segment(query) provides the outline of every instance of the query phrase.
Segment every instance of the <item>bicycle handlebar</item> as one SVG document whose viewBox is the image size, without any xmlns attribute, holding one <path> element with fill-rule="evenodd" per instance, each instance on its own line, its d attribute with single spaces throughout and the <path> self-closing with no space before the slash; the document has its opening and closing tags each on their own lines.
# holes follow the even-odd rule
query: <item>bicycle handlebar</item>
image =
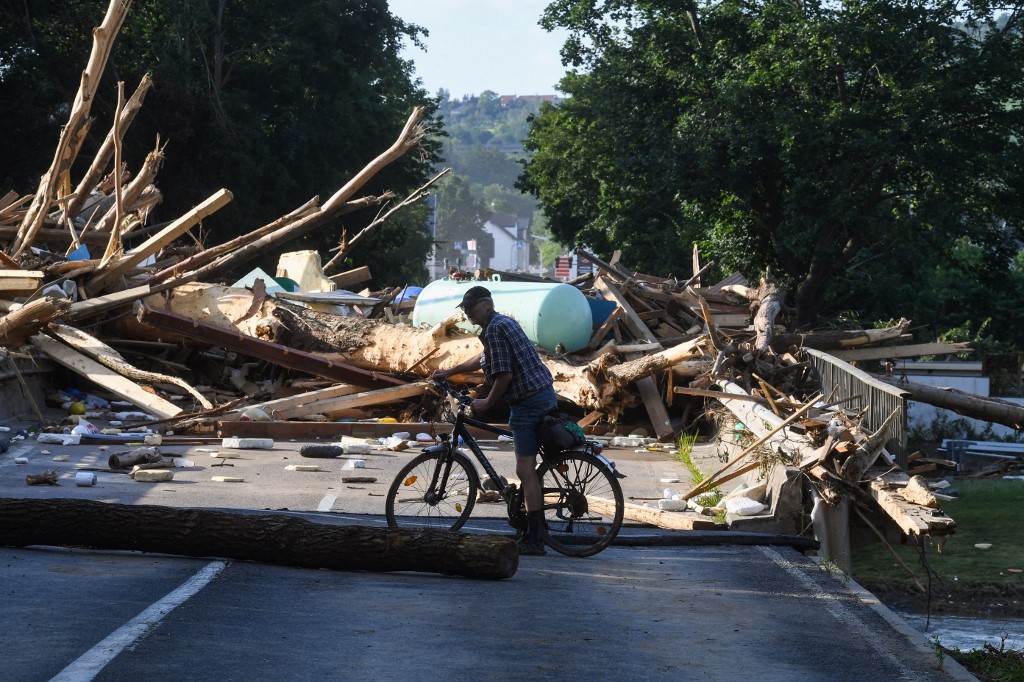
<svg viewBox="0 0 1024 682">
<path fill-rule="evenodd" d="M 449 382 L 445 379 L 440 380 L 435 380 L 434 383 L 435 387 L 455 398 L 462 406 L 466 407 L 470 406 L 473 399 L 464 392 L 459 392 L 452 388 Z"/>
</svg>

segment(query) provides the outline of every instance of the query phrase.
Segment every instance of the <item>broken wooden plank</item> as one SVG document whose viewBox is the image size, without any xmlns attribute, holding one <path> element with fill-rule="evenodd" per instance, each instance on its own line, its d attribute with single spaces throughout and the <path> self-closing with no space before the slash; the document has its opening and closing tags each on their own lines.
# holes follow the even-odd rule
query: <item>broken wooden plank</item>
<svg viewBox="0 0 1024 682">
<path fill-rule="evenodd" d="M 333 275 L 328 277 L 339 289 L 348 289 L 353 286 L 371 280 L 372 276 L 368 266 L 362 266 L 357 268 Z"/>
<path fill-rule="evenodd" d="M 682 530 L 712 530 L 718 527 L 714 521 L 695 513 L 658 510 L 631 503 L 624 503 L 624 520 L 643 523 L 665 529 Z M 611 517 L 614 513 L 614 501 L 587 495 L 588 507 L 590 511 Z"/>
<path fill-rule="evenodd" d="M 76 302 L 71 305 L 69 316 L 69 321 L 75 321 L 106 312 L 121 306 L 127 306 L 135 300 L 148 296 L 151 292 L 151 288 L 146 285 L 107 294 Z"/>
<path fill-rule="evenodd" d="M 418 382 L 405 385 L 335 397 L 321 399 L 298 406 L 275 410 L 275 415 L 280 418 L 287 419 L 306 416 L 311 414 L 386 403 L 422 395 L 431 389 L 431 384 L 427 382 Z"/>
<path fill-rule="evenodd" d="M 137 384 L 121 376 L 111 369 L 104 366 L 45 334 L 37 334 L 30 339 L 32 344 L 39 348 L 55 361 L 108 390 L 142 410 L 161 419 L 171 418 L 181 413 L 183 409 L 170 402 L 145 390 Z"/>
<path fill-rule="evenodd" d="M 45 277 L 45 272 L 36 270 L 6 269 L 0 271 L 0 293 L 10 296 L 16 296 L 20 293 L 29 294 L 33 292 L 40 287 Z"/>
<path fill-rule="evenodd" d="M 616 307 L 609 315 L 593 334 L 587 346 L 586 350 L 591 351 L 597 350 L 602 344 L 615 324 L 621 317 L 623 313 L 623 308 Z"/>
<path fill-rule="evenodd" d="M 869 482 L 868 493 L 906 535 L 925 535 L 938 536 L 952 534 L 956 528 L 956 522 L 939 510 L 931 509 L 907 501 L 901 494 L 900 490 L 910 479 L 904 472 L 896 471 L 883 474 Z"/>
<path fill-rule="evenodd" d="M 239 418 L 244 411 L 251 408 L 259 408 L 265 411 L 269 416 L 280 410 L 296 408 L 320 400 L 348 395 L 360 392 L 361 388 L 348 384 L 338 384 L 330 387 L 305 392 L 300 394 L 267 401 L 236 409 L 226 413 L 221 418 L 226 421 Z"/>
</svg>

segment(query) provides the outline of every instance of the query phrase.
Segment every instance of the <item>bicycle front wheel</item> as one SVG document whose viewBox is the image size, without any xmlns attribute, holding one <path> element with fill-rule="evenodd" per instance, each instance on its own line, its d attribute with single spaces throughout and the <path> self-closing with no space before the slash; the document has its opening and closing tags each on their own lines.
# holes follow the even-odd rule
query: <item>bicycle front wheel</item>
<svg viewBox="0 0 1024 682">
<path fill-rule="evenodd" d="M 455 452 L 448 456 L 443 453 L 429 452 L 417 456 L 401 469 L 388 490 L 385 507 L 386 518 L 389 526 L 406 528 L 423 527 L 445 530 L 458 530 L 470 516 L 479 490 L 479 476 L 471 461 L 463 453 Z"/>
<path fill-rule="evenodd" d="M 621 487 L 617 479 L 598 458 L 589 453 L 578 451 L 568 451 L 541 464 L 538 470 L 544 496 L 544 508 L 547 527 L 547 544 L 556 551 L 569 556 L 582 557 L 594 555 L 608 546 L 616 536 L 623 522 L 624 502 Z"/>
</svg>

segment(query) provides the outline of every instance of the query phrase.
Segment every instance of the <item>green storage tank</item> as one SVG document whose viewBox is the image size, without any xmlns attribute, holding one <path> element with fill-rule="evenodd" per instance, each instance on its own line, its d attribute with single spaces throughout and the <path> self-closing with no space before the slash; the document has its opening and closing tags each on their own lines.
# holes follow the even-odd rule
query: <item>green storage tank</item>
<svg viewBox="0 0 1024 682">
<path fill-rule="evenodd" d="M 559 344 L 569 353 L 578 350 L 588 345 L 592 332 L 592 311 L 587 299 L 576 287 L 562 283 L 483 281 L 460 281 L 441 279 L 431 283 L 422 290 L 415 303 L 412 320 L 414 326 L 431 326 L 460 311 L 457 307 L 466 290 L 474 286 L 483 286 L 491 291 L 496 311 L 514 318 L 520 323 L 529 339 L 542 348 L 553 352 Z M 479 333 L 479 328 L 464 320 L 458 327 L 473 333 Z"/>
</svg>

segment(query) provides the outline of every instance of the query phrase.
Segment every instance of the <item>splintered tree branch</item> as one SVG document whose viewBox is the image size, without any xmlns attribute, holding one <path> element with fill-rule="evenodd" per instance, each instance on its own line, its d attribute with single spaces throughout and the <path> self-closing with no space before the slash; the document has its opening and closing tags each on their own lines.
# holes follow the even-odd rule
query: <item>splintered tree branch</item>
<svg viewBox="0 0 1024 682">
<path fill-rule="evenodd" d="M 323 268 L 325 273 L 329 271 L 348 256 L 360 239 L 385 222 L 398 211 L 420 199 L 427 196 L 427 189 L 452 170 L 451 168 L 445 168 L 430 180 L 412 193 L 408 197 L 366 226 L 350 240 L 344 243 L 337 253 Z"/>
<path fill-rule="evenodd" d="M 114 149 L 114 127 L 108 133 L 88 170 L 69 199 L 65 207 L 62 222 L 77 216 L 92 190 L 102 178 L 103 173 Z M 120 127 L 120 136 L 123 137 L 125 131 L 130 125 L 141 108 L 145 96 L 153 84 L 151 76 L 147 73 L 142 79 L 137 89 L 125 104 L 119 119 L 115 124 Z"/>
<path fill-rule="evenodd" d="M 69 171 L 76 157 L 90 122 L 89 113 L 116 36 L 128 12 L 131 0 L 110 0 L 106 14 L 101 25 L 93 29 L 93 47 L 66 125 L 60 137 L 50 169 L 43 175 L 33 201 L 22 221 L 17 238 L 11 249 L 12 255 L 17 256 L 31 246 L 53 201 L 62 176 Z"/>
<path fill-rule="evenodd" d="M 411 150 L 419 146 L 425 136 L 425 129 L 421 122 L 425 111 L 424 107 L 416 107 L 408 119 L 399 137 L 391 147 L 376 158 L 326 201 L 322 208 L 323 212 L 328 213 L 344 205 L 350 198 L 382 169 Z"/>
</svg>

